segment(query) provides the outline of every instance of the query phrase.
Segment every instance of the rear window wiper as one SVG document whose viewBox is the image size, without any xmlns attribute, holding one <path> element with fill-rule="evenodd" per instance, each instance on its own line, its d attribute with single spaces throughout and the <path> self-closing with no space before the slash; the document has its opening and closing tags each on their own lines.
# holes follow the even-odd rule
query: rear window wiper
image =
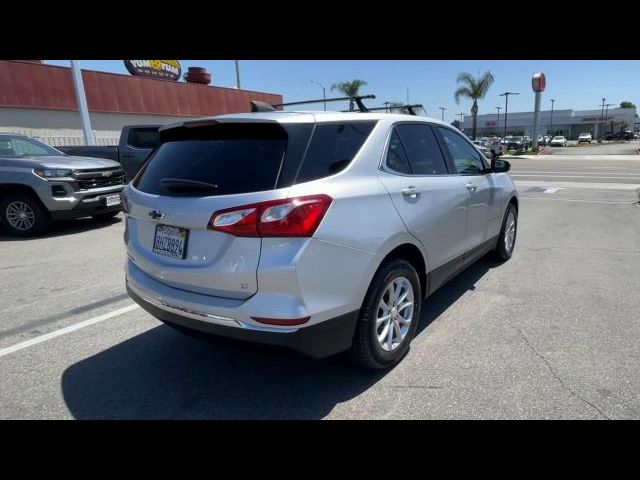
<svg viewBox="0 0 640 480">
<path fill-rule="evenodd" d="M 219 189 L 218 185 L 210 183 L 187 179 L 169 178 L 165 178 L 160 180 L 160 184 L 165 187 L 172 190 L 193 190 L 210 191 Z"/>
</svg>

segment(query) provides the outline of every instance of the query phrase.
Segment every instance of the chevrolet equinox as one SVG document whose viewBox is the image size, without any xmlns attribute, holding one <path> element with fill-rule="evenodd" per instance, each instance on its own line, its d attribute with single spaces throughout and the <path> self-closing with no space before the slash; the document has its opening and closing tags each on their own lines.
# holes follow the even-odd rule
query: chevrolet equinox
<svg viewBox="0 0 640 480">
<path fill-rule="evenodd" d="M 388 368 L 403 359 L 417 330 L 422 301 L 464 268 L 491 251 L 502 261 L 511 258 L 516 238 L 519 194 L 507 173 L 510 163 L 497 159 L 489 162 L 467 137 L 449 125 L 431 118 L 393 114 L 280 111 L 225 115 L 176 123 L 160 128 L 160 143 L 124 192 L 127 291 L 134 300 L 155 317 L 182 332 L 197 335 L 207 333 L 287 347 L 317 359 L 348 350 L 358 363 L 372 369 Z"/>
</svg>

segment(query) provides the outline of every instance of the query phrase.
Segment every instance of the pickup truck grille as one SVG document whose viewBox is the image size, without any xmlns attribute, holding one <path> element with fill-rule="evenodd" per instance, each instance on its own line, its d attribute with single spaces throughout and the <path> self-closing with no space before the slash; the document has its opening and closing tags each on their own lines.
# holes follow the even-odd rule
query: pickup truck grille
<svg viewBox="0 0 640 480">
<path fill-rule="evenodd" d="M 124 171 L 119 168 L 111 169 L 99 169 L 87 171 L 81 171 L 74 174 L 80 190 L 87 190 L 112 186 L 124 185 L 125 177 Z"/>
</svg>

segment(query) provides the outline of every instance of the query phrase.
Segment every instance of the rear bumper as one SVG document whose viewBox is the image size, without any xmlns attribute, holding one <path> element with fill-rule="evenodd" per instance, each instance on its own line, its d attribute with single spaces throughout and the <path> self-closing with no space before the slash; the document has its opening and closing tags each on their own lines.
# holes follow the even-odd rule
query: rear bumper
<svg viewBox="0 0 640 480">
<path fill-rule="evenodd" d="M 215 335 L 288 348 L 299 352 L 313 358 L 323 358 L 346 350 L 350 348 L 354 333 L 359 311 L 355 311 L 311 326 L 291 331 L 270 331 L 222 325 L 203 320 L 198 320 L 163 309 L 147 301 L 133 291 L 127 282 L 127 291 L 133 300 L 149 313 L 164 323 L 176 325 L 196 331 Z"/>
</svg>

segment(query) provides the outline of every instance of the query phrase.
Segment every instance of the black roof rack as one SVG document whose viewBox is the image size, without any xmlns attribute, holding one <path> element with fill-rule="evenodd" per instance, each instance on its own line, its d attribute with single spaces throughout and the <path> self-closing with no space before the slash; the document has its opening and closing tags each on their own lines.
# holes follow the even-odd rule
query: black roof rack
<svg viewBox="0 0 640 480">
<path fill-rule="evenodd" d="M 343 101 L 352 101 L 357 105 L 360 112 L 368 112 L 369 110 L 362 101 L 364 99 L 376 99 L 375 95 L 365 95 L 361 96 L 351 96 L 332 98 L 300 101 L 277 104 L 271 104 L 261 101 L 251 101 L 251 112 L 259 112 L 276 111 L 278 107 L 283 107 L 297 105 L 316 103 L 321 103 Z"/>
<path fill-rule="evenodd" d="M 411 104 L 409 105 L 400 105 L 368 108 L 369 111 L 379 111 L 392 110 L 397 109 L 395 110 L 400 110 L 404 113 L 411 115 L 417 116 L 418 114 L 416 110 L 421 107 L 424 111 L 424 108 L 422 104 Z M 345 112 L 347 111 L 342 111 Z"/>
<path fill-rule="evenodd" d="M 411 115 L 418 115 L 416 109 L 421 108 L 424 110 L 423 104 L 412 104 L 370 108 L 366 107 L 362 101 L 364 99 L 376 99 L 375 95 L 365 95 L 361 96 L 351 96 L 323 99 L 317 99 L 283 103 L 279 104 L 271 104 L 261 101 L 251 101 L 251 112 L 266 112 L 275 111 L 280 107 L 284 107 L 296 105 L 344 101 L 351 101 L 356 104 L 360 112 L 381 111 L 395 109 L 399 109 L 404 113 Z M 349 112 L 353 110 L 344 110 L 341 112 Z"/>
</svg>

